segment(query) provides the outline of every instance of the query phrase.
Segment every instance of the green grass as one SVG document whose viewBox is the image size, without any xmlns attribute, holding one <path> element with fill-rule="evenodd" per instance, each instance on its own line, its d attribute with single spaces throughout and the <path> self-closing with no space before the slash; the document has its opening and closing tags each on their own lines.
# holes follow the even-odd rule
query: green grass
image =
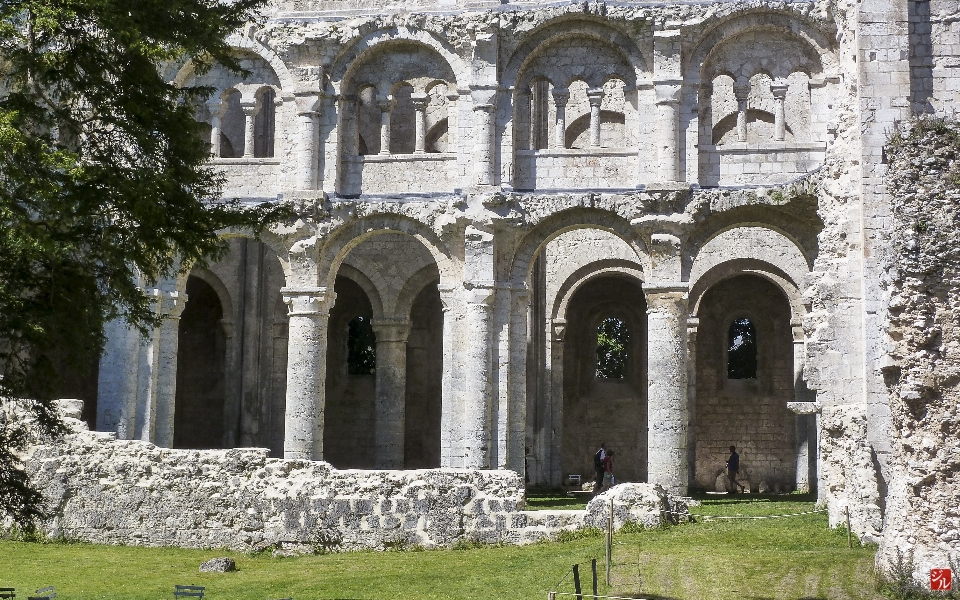
<svg viewBox="0 0 960 600">
<path fill-rule="evenodd" d="M 526 510 L 584 510 L 591 496 L 583 495 L 579 495 L 576 497 L 568 496 L 565 489 L 557 489 L 555 490 L 544 490 L 528 491 L 526 495 Z"/>
<path fill-rule="evenodd" d="M 585 586 L 589 590 L 589 558 L 598 557 L 602 580 L 603 536 L 576 536 L 564 543 L 543 543 L 530 546 L 413 552 L 349 553 L 276 559 L 268 555 L 251 556 L 220 550 L 156 549 L 89 545 L 0 542 L 0 587 L 18 587 L 18 597 L 46 585 L 56 585 L 59 599 L 135 599 L 172 598 L 173 584 L 206 585 L 208 599 L 263 600 L 272 598 L 317 599 L 546 599 L 548 591 L 572 592 L 571 564 L 580 563 Z M 601 583 L 599 592 L 622 596 L 677 599 L 877 599 L 872 571 L 874 548 L 848 549 L 845 534 L 828 529 L 823 513 L 783 519 L 722 521 L 700 521 L 679 526 L 615 535 L 612 588 Z M 698 515 L 764 515 L 809 511 L 814 507 L 807 497 L 787 496 L 764 498 L 710 497 L 692 511 Z M 240 571 L 226 574 L 198 574 L 199 563 L 214 556 L 234 556 Z"/>
</svg>

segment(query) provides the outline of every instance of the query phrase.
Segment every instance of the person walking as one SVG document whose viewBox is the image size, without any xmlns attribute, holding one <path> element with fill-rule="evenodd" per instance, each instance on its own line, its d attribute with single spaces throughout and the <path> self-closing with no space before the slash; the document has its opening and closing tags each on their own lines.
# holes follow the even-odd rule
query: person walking
<svg viewBox="0 0 960 600">
<path fill-rule="evenodd" d="M 612 449 L 606 452 L 606 457 L 604 460 L 604 488 L 607 489 L 615 485 L 615 481 L 613 473 L 614 459 L 615 453 Z"/>
<path fill-rule="evenodd" d="M 605 443 L 601 443 L 599 448 L 594 456 L 594 460 L 595 474 L 596 478 L 593 493 L 593 497 L 599 494 L 603 486 L 605 469 L 606 449 Z"/>
<path fill-rule="evenodd" d="M 742 494 L 744 487 L 737 482 L 737 479 L 739 471 L 739 455 L 736 451 L 736 446 L 730 446 L 729 449 L 731 454 L 730 455 L 726 462 L 726 466 L 728 482 L 728 494 L 735 494 L 738 487 Z"/>
</svg>

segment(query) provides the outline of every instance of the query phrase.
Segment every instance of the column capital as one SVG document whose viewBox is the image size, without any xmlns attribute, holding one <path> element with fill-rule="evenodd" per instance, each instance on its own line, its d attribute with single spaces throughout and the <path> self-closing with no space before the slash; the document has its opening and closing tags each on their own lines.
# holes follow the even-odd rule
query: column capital
<svg viewBox="0 0 960 600">
<path fill-rule="evenodd" d="M 383 113 L 392 111 L 394 104 L 393 97 L 389 95 L 385 96 L 377 95 L 376 100 L 376 104 L 379 110 Z"/>
<path fill-rule="evenodd" d="M 325 287 L 313 287 L 304 286 L 300 287 L 281 287 L 282 300 L 288 305 L 288 316 L 319 316 L 327 313 L 336 296 L 334 292 Z"/>
<path fill-rule="evenodd" d="M 260 108 L 260 103 L 255 99 L 250 100 L 241 100 L 240 106 L 245 116 L 250 117 L 254 117 L 259 112 Z"/>
<path fill-rule="evenodd" d="M 386 342 L 400 342 L 404 343 L 407 341 L 411 327 L 411 321 L 403 319 L 372 319 L 371 326 L 375 334 L 377 343 Z"/>
<path fill-rule="evenodd" d="M 294 100 L 298 116 L 314 116 L 319 113 L 322 102 L 323 96 L 315 93 L 296 93 Z"/>
<path fill-rule="evenodd" d="M 554 101 L 557 107 L 565 107 L 569 99 L 570 95 L 568 88 L 554 88 L 553 93 Z"/>
<path fill-rule="evenodd" d="M 738 102 L 745 102 L 748 98 L 749 94 L 751 90 L 751 86 L 748 81 L 747 83 L 735 83 L 733 87 L 734 94 Z"/>
<path fill-rule="evenodd" d="M 665 80 L 654 81 L 655 99 L 655 104 L 659 105 L 668 104 L 679 104 L 681 91 L 683 86 L 682 80 L 665 79 Z"/>
<path fill-rule="evenodd" d="M 429 104 L 430 99 L 427 94 L 412 94 L 411 99 L 413 106 L 416 111 L 425 111 Z"/>
<path fill-rule="evenodd" d="M 591 107 L 600 106 L 602 102 L 604 96 L 604 92 L 603 88 L 591 88 L 587 90 L 587 95 L 588 101 Z"/>
<path fill-rule="evenodd" d="M 774 82 L 770 84 L 770 88 L 771 92 L 775 99 L 780 100 L 785 99 L 789 85 L 785 82 Z"/>
<path fill-rule="evenodd" d="M 146 293 L 153 296 L 157 312 L 167 318 L 171 318 L 175 319 L 180 317 L 184 309 L 188 298 L 186 294 L 177 290 L 167 291 L 157 288 L 153 288 Z"/>
</svg>

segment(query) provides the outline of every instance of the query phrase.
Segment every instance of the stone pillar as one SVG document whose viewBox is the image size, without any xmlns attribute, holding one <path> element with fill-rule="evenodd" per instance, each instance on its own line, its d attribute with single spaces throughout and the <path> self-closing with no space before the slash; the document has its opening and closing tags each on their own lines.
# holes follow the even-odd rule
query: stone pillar
<svg viewBox="0 0 960 600">
<path fill-rule="evenodd" d="M 357 156 L 359 153 L 359 129 L 357 119 L 357 96 L 342 96 L 340 107 L 341 111 L 341 121 L 343 152 L 345 156 Z"/>
<path fill-rule="evenodd" d="M 597 148 L 601 146 L 600 136 L 600 118 L 601 106 L 604 93 L 603 88 L 596 88 L 587 90 L 587 94 L 590 107 L 590 147 Z"/>
<path fill-rule="evenodd" d="M 556 116 L 555 133 L 554 148 L 559 149 L 565 149 L 565 144 L 566 125 L 565 120 L 565 108 L 569 98 L 569 91 L 564 88 L 555 88 L 553 94 L 556 107 Z"/>
<path fill-rule="evenodd" d="M 813 471 L 816 463 L 817 447 L 816 437 L 817 433 L 817 418 L 820 408 L 816 402 L 789 402 L 786 407 L 795 414 L 796 451 L 797 455 L 796 470 L 796 490 L 806 493 L 811 490 L 815 482 Z"/>
<path fill-rule="evenodd" d="M 494 124 L 494 117 L 496 113 L 496 90 L 482 89 L 483 90 L 472 90 L 475 139 L 474 165 L 475 183 L 481 186 L 493 185 L 495 180 L 493 146 L 495 129 Z"/>
<path fill-rule="evenodd" d="M 155 333 L 155 390 L 156 404 L 154 434 L 150 440 L 158 446 L 169 448 L 173 447 L 176 398 L 177 364 L 179 341 L 179 323 L 187 298 L 184 292 L 155 290 L 157 309 L 164 317 L 162 324 Z"/>
<path fill-rule="evenodd" d="M 254 157 L 255 119 L 260 107 L 256 99 L 249 100 L 243 99 L 241 102 L 241 107 L 245 117 L 244 142 L 244 148 L 243 157 L 248 158 Z"/>
<path fill-rule="evenodd" d="M 774 141 L 783 141 L 785 138 L 785 100 L 788 88 L 788 84 L 781 82 L 776 82 L 771 84 L 770 88 L 775 101 L 774 114 L 775 121 L 774 126 Z M 739 114 L 738 116 L 738 125 L 739 123 Z"/>
<path fill-rule="evenodd" d="M 738 84 L 734 85 L 734 92 L 737 102 L 738 107 L 737 120 L 737 138 L 739 142 L 747 142 L 747 121 L 748 99 L 750 88 L 749 82 L 746 84 Z"/>
<path fill-rule="evenodd" d="M 462 411 L 460 404 L 462 381 L 461 374 L 462 368 L 457 369 L 461 362 L 460 348 L 461 340 L 459 325 L 463 317 L 463 304 L 456 286 L 442 284 L 438 287 L 443 308 L 443 325 L 442 338 L 443 350 L 442 371 L 441 430 L 441 467 L 461 467 L 460 447 L 461 425 L 459 417 Z"/>
<path fill-rule="evenodd" d="M 320 287 L 286 287 L 281 289 L 284 301 L 289 307 L 289 323 L 284 452 L 284 459 L 323 460 L 324 400 L 326 368 L 326 349 L 329 308 L 335 297 L 332 292 Z"/>
<path fill-rule="evenodd" d="M 549 484 L 556 487 L 561 485 L 563 476 L 562 469 L 562 446 L 564 387 L 564 363 L 565 335 L 567 324 L 566 319 L 554 319 L 547 322 L 546 326 L 550 349 L 549 363 L 550 367 L 550 406 L 548 423 L 544 433 L 548 436 L 549 450 Z"/>
<path fill-rule="evenodd" d="M 417 94 L 412 96 L 412 102 L 416 113 L 415 128 L 415 153 L 420 154 L 425 153 L 426 127 L 426 110 L 429 104 L 429 97 L 425 94 Z"/>
<path fill-rule="evenodd" d="M 221 151 L 221 126 L 220 121 L 223 108 L 221 98 L 217 98 L 206 103 L 211 117 L 211 153 L 213 157 L 220 157 Z"/>
<path fill-rule="evenodd" d="M 405 413 L 406 387 L 406 357 L 407 341 L 411 324 L 406 320 L 376 320 L 371 324 L 376 337 L 376 390 L 374 436 L 375 443 L 374 454 L 375 469 L 403 469 L 404 455 Z"/>
<path fill-rule="evenodd" d="M 447 93 L 447 107 L 448 121 L 447 144 L 447 152 L 454 152 L 457 147 L 459 136 L 459 105 L 458 107 L 459 94 L 455 92 Z"/>
<path fill-rule="evenodd" d="M 508 380 L 509 394 L 507 426 L 508 427 L 506 448 L 507 454 L 505 467 L 523 474 L 526 470 L 527 380 L 527 360 L 528 312 L 530 300 L 530 292 L 523 283 L 513 287 L 510 301 L 508 359 L 509 363 Z"/>
<path fill-rule="evenodd" d="M 124 320 L 119 318 L 105 324 L 106 341 L 99 367 L 96 429 L 100 431 L 115 431 L 118 439 L 128 440 L 135 438 L 139 354 L 141 350 L 141 336 Z"/>
<path fill-rule="evenodd" d="M 391 113 L 393 105 L 392 97 L 388 96 L 377 96 L 377 105 L 381 113 L 380 142 L 380 155 L 390 155 L 391 126 Z"/>
<path fill-rule="evenodd" d="M 493 288 L 476 287 L 467 292 L 465 310 L 466 345 L 463 365 L 463 409 L 464 415 L 463 446 L 464 468 L 490 468 L 491 356 L 491 333 L 490 320 L 493 296 Z"/>
<path fill-rule="evenodd" d="M 646 288 L 648 330 L 648 482 L 664 486 L 672 494 L 686 495 L 688 483 L 687 430 L 689 419 L 687 403 L 687 293 L 685 288 Z"/>
<path fill-rule="evenodd" d="M 663 181 L 677 181 L 679 176 L 679 154 L 680 150 L 679 141 L 679 116 L 681 84 L 678 82 L 668 81 L 655 83 L 657 112 L 658 158 L 659 168 L 659 178 Z"/>
<path fill-rule="evenodd" d="M 298 190 L 312 190 L 317 188 L 317 175 L 318 167 L 317 154 L 319 143 L 319 114 L 317 110 L 320 98 L 316 94 L 307 96 L 297 96 L 296 102 L 299 126 L 298 158 L 297 171 Z"/>
</svg>

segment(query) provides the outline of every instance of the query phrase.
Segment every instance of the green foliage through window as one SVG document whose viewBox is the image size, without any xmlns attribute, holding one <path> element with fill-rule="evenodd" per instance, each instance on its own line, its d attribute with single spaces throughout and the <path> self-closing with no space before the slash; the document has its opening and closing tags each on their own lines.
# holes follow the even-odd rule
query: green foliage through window
<svg viewBox="0 0 960 600">
<path fill-rule="evenodd" d="M 374 373 L 376 364 L 376 341 L 369 317 L 358 316 L 350 321 L 348 325 L 348 373 L 352 375 L 365 375 Z"/>
<path fill-rule="evenodd" d="M 626 368 L 628 355 L 629 333 L 626 325 L 622 320 L 614 318 L 607 318 L 600 323 L 597 333 L 597 364 L 596 377 L 607 379 L 623 379 L 626 375 Z"/>
<path fill-rule="evenodd" d="M 729 329 L 728 338 L 728 379 L 755 379 L 757 375 L 757 356 L 756 335 L 754 325 L 747 317 L 733 320 Z"/>
</svg>

